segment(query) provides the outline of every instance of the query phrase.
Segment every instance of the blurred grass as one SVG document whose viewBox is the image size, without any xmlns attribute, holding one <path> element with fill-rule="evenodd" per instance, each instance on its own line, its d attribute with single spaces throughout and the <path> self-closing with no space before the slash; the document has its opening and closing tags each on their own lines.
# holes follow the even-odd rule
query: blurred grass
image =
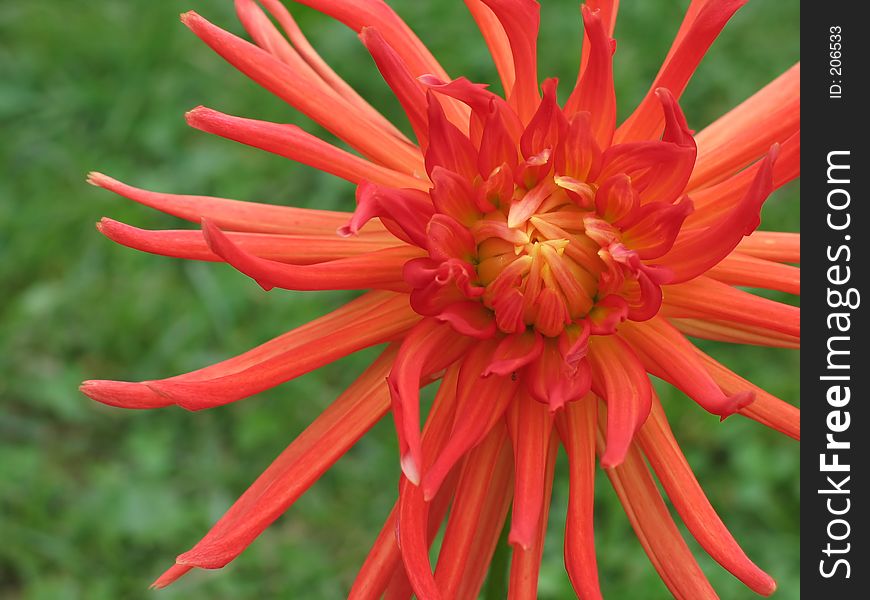
<svg viewBox="0 0 870 600">
<path fill-rule="evenodd" d="M 177 221 L 84 185 L 84 173 L 95 168 L 142 187 L 325 208 L 352 208 L 352 186 L 302 166 L 188 129 L 181 113 L 200 103 L 234 114 L 312 125 L 216 57 L 177 22 L 177 13 L 190 8 L 239 33 L 229 0 L 90 2 L 32 0 L 0 3 L 0 157 L 5 171 L 0 183 L 0 392 L 3 403 L 0 444 L 3 484 L 0 501 L 0 597 L 56 600 L 148 597 L 147 584 L 199 538 L 279 451 L 339 393 L 374 353 L 364 352 L 245 402 L 193 415 L 177 409 L 137 413 L 92 404 L 75 390 L 85 378 L 148 379 L 191 370 L 239 352 L 342 304 L 347 293 L 267 293 L 228 267 L 158 258 L 114 246 L 94 231 L 93 224 L 103 214 L 144 227 L 184 227 Z M 385 419 L 242 556 L 224 571 L 194 573 L 158 596 L 164 598 L 343 597 L 393 501 L 398 473 L 394 433 Z M 675 432 L 707 493 L 750 556 L 777 578 L 782 599 L 799 598 L 798 453 L 795 443 L 737 416 L 722 425 L 677 393 L 663 393 Z M 798 59 L 798 2 L 759 0 L 742 9 L 716 43 L 682 99 L 691 126 L 699 130 Z M 624 116 L 647 89 L 678 25 L 684 1 L 623 2 L 617 33 L 616 69 L 620 112 Z M 599 477 L 596 500 L 600 573 L 607 598 L 658 599 L 667 594 L 640 548 L 605 477 Z M 494 69 L 460 1 L 418 2 L 404 0 L 393 3 L 450 72 L 493 82 Z M 406 127 L 393 100 L 352 32 L 306 9 L 297 11 L 301 24 L 323 55 L 377 106 Z M 559 75 L 566 92 L 577 70 L 580 23 L 575 2 L 551 1 L 543 6 L 541 76 Z M 791 402 L 799 398 L 797 352 L 706 345 L 712 352 L 745 376 Z M 566 598 L 571 593 L 560 555 L 567 486 L 558 476 L 540 585 L 540 598 Z M 765 228 L 798 229 L 798 189 L 795 183 L 778 192 L 765 209 Z M 752 595 L 694 546 L 704 569 L 724 599 Z"/>
</svg>

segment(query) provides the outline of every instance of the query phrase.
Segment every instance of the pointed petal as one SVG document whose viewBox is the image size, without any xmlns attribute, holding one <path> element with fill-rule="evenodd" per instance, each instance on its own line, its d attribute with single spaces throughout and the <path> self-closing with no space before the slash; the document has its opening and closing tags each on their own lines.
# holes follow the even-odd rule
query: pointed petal
<svg viewBox="0 0 870 600">
<path fill-rule="evenodd" d="M 444 369 L 462 356 L 473 340 L 459 335 L 449 326 L 428 318 L 419 322 L 404 338 L 397 358 L 388 378 L 392 400 L 392 408 L 398 436 L 402 470 L 412 484 L 419 485 L 423 472 L 423 462 L 420 423 L 419 391 L 421 378 Z"/>
<path fill-rule="evenodd" d="M 234 559 L 277 518 L 282 514 L 369 429 L 386 414 L 389 407 L 389 394 L 385 379 L 397 351 L 397 345 L 392 345 L 293 442 L 243 494 L 199 543 L 178 557 L 177 564 L 197 568 L 221 568 Z"/>
<path fill-rule="evenodd" d="M 696 318 L 729 321 L 800 338 L 800 308 L 795 306 L 767 299 L 730 286 L 705 276 L 702 276 L 688 282 L 676 285 L 668 285 L 663 288 L 664 298 L 662 314 L 669 317 Z"/>
<path fill-rule="evenodd" d="M 705 369 L 715 381 L 726 393 L 733 394 L 748 392 L 754 393 L 756 398 L 755 402 L 741 409 L 741 414 L 779 431 L 795 439 L 800 441 L 800 409 L 776 397 L 759 387 L 744 379 L 702 352 L 698 352 Z"/>
<path fill-rule="evenodd" d="M 674 438 L 659 400 L 655 396 L 650 417 L 638 434 L 638 443 L 675 508 L 691 533 L 711 557 L 756 593 L 767 596 L 777 588 L 774 580 L 754 564 L 745 554 L 719 517 L 704 493 Z"/>
<path fill-rule="evenodd" d="M 698 145 L 698 158 L 688 186 L 689 190 L 706 186 L 721 180 L 762 156 L 775 143 L 781 143 L 800 130 L 800 63 L 797 63 L 783 74 L 741 104 L 694 136 Z"/>
<path fill-rule="evenodd" d="M 398 247 L 395 238 L 391 241 L 378 234 L 344 238 L 337 235 L 293 235 L 225 232 L 226 236 L 236 245 L 247 252 L 262 258 L 291 264 L 306 265 L 341 259 Z M 192 260 L 217 261 L 223 260 L 210 250 L 200 230 L 150 230 L 140 229 L 105 217 L 96 225 L 99 231 L 114 242 L 138 250 L 155 254 Z"/>
<path fill-rule="evenodd" d="M 357 184 L 364 180 L 387 186 L 425 190 L 429 187 L 427 183 L 416 177 L 376 164 L 340 149 L 290 124 L 279 124 L 232 116 L 203 107 L 197 107 L 186 114 L 187 123 L 195 128 L 282 156 L 332 174 Z"/>
<path fill-rule="evenodd" d="M 581 600 L 601 600 L 594 539 L 593 509 L 595 474 L 595 446 L 597 427 L 597 399 L 591 394 L 582 400 L 566 405 L 564 410 L 557 415 L 556 422 L 560 437 L 568 458 L 569 482 L 569 491 L 564 548 L 565 565 L 575 592 Z"/>
<path fill-rule="evenodd" d="M 515 83 L 515 68 L 509 39 L 496 14 L 481 0 L 465 0 L 466 5 L 481 32 L 492 57 L 504 89 L 505 97 L 510 97 Z"/>
<path fill-rule="evenodd" d="M 622 463 L 636 433 L 647 419 L 651 405 L 652 389 L 649 379 L 641 363 L 629 345 L 619 338 L 612 336 L 592 336 L 589 341 L 590 347 L 588 357 L 591 366 L 593 391 L 607 403 L 606 449 L 601 458 L 602 468 L 610 468 Z"/>
<path fill-rule="evenodd" d="M 253 80 L 311 118 L 374 162 L 406 174 L 412 174 L 422 168 L 422 156 L 418 148 L 400 139 L 365 117 L 348 118 L 348 113 L 353 113 L 353 106 L 336 95 L 322 90 L 311 84 L 311 79 L 267 52 L 215 26 L 199 15 L 192 11 L 182 15 L 182 22 L 227 61 Z"/>
<path fill-rule="evenodd" d="M 466 577 L 468 562 L 472 559 L 471 552 L 475 544 L 475 539 L 481 535 L 480 526 L 487 518 L 486 513 L 496 508 L 489 504 L 494 490 L 503 491 L 504 486 L 510 482 L 512 465 L 506 427 L 500 423 L 495 426 L 481 443 L 469 453 L 464 461 L 450 515 L 445 532 L 435 572 L 435 579 L 443 596 L 447 598 L 464 598 L 456 593 Z"/>
<path fill-rule="evenodd" d="M 617 130 L 615 138 L 617 142 L 656 139 L 664 122 L 657 110 L 655 95 L 656 89 L 667 88 L 678 99 L 708 49 L 731 17 L 748 0 L 699 0 L 692 3 L 679 33 L 665 61 L 647 94 L 634 112 Z"/>
<path fill-rule="evenodd" d="M 656 317 L 643 323 L 626 322 L 620 327 L 619 336 L 629 343 L 649 373 L 670 383 L 685 393 L 706 410 L 723 418 L 727 417 L 750 404 L 755 397 L 751 391 L 746 390 L 735 393 L 727 393 L 721 389 L 707 372 L 699 358 L 695 346 L 661 317 Z"/>
<path fill-rule="evenodd" d="M 716 600 L 718 597 L 701 570 L 681 535 L 670 514 L 637 446 L 633 443 L 623 464 L 606 472 L 647 555 L 667 587 L 675 597 L 696 600 Z M 600 443 L 604 438 L 599 434 Z"/>
<path fill-rule="evenodd" d="M 545 488 L 547 484 L 545 472 L 550 448 L 553 425 L 553 415 L 545 404 L 536 401 L 527 393 L 520 393 L 510 408 L 507 419 L 514 451 L 515 473 L 515 483 L 509 543 L 525 551 L 529 551 L 540 533 L 541 517 L 544 506 Z"/>
<path fill-rule="evenodd" d="M 467 452 L 479 444 L 505 413 L 516 394 L 519 386 L 510 377 L 492 376 L 483 378 L 482 374 L 489 361 L 496 344 L 493 339 L 478 344 L 469 351 L 462 363 L 458 384 L 458 409 L 460 416 L 452 428 L 450 436 L 439 455 L 434 458 L 431 468 L 425 473 L 422 487 L 427 498 L 433 497 L 448 474 Z"/>
<path fill-rule="evenodd" d="M 308 291 L 313 290 L 358 289 L 384 289 L 396 291 L 408 291 L 409 287 L 403 278 L 402 271 L 406 261 L 423 255 L 419 250 L 411 247 L 402 247 L 382 250 L 366 254 L 310 265 L 294 265 L 258 257 L 237 246 L 230 238 L 207 220 L 203 220 L 203 235 L 211 251 L 241 272 L 253 279 L 267 291 L 273 288 Z"/>
<path fill-rule="evenodd" d="M 666 267 L 674 274 L 668 283 L 681 283 L 697 277 L 718 263 L 737 247 L 742 238 L 755 230 L 760 223 L 760 208 L 773 189 L 772 168 L 780 149 L 775 145 L 763 162 L 751 184 L 743 197 L 727 214 L 705 229 L 685 231 L 678 236 L 670 252 L 652 262 Z"/>
<path fill-rule="evenodd" d="M 565 114 L 570 117 L 577 112 L 589 112 L 593 137 L 601 148 L 609 147 L 613 137 L 616 118 L 616 103 L 613 79 L 612 57 L 613 51 L 612 40 L 606 30 L 599 11 L 594 11 L 589 5 L 582 6 L 584 33 L 583 56 L 581 62 L 582 75 L 578 76 L 577 84 L 565 104 Z"/>
<path fill-rule="evenodd" d="M 542 502 L 537 523 L 535 525 L 535 533 L 527 548 L 521 546 L 514 546 L 509 577 L 508 600 L 534 600 L 537 596 L 538 582 L 552 492 L 555 463 L 558 447 L 556 435 L 550 435 L 548 445 L 545 451 L 544 461 L 540 464 L 542 492 Z M 517 510 L 517 500 L 515 496 L 513 512 Z M 522 484 L 515 484 L 515 489 L 519 488 Z"/>
<path fill-rule="evenodd" d="M 351 213 L 272 205 L 205 196 L 182 195 L 154 192 L 130 186 L 101 173 L 91 172 L 88 176 L 88 183 L 108 190 L 156 210 L 199 224 L 203 218 L 207 218 L 221 228 L 229 231 L 314 235 L 334 235 L 337 229 L 347 222 Z M 367 233 L 387 235 L 380 223 L 373 222 L 363 231 Z"/>
<path fill-rule="evenodd" d="M 166 379 L 141 382 L 85 381 L 80 390 L 93 399 L 114 406 L 129 408 L 155 408 L 176 404 L 188 410 L 199 410 L 229 403 L 271 388 L 363 348 L 398 338 L 419 321 L 419 316 L 410 309 L 406 295 L 389 292 L 370 292 L 323 317 L 319 318 L 238 356 L 196 371 Z"/>
<path fill-rule="evenodd" d="M 524 122 L 528 122 L 537 107 L 539 101 L 537 67 L 537 40 L 540 18 L 538 1 L 530 0 L 482 0 L 496 16 L 501 24 L 510 44 L 515 74 L 514 82 L 508 100 Z"/>
</svg>

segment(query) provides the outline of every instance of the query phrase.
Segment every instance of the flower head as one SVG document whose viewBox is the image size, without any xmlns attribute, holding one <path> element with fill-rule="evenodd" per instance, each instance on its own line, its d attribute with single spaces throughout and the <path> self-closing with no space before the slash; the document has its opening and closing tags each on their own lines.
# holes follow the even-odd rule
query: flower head
<svg viewBox="0 0 870 600">
<path fill-rule="evenodd" d="M 565 564 L 579 597 L 599 598 L 592 526 L 593 475 L 596 452 L 656 569 L 676 597 L 715 597 L 668 512 L 646 460 L 691 533 L 713 557 L 757 593 L 770 594 L 775 582 L 746 557 L 706 499 L 674 439 L 648 375 L 662 378 L 722 420 L 736 412 L 799 438 L 799 412 L 731 372 L 695 347 L 685 336 L 789 348 L 799 345 L 799 309 L 739 289 L 757 287 L 799 293 L 797 236 L 757 231 L 761 206 L 772 190 L 799 175 L 798 65 L 698 135 L 690 129 L 677 101 L 699 60 L 742 1 L 694 2 L 650 91 L 630 117 L 617 128 L 612 67 L 617 2 L 590 2 L 582 8 L 585 37 L 579 76 L 563 107 L 558 101 L 555 78 L 538 83 L 536 48 L 538 4 L 531 0 L 466 0 L 495 60 L 505 97 L 464 78 L 450 78 L 394 11 L 378 0 L 303 2 L 354 28 L 407 114 L 417 142 L 413 143 L 353 91 L 318 57 L 280 1 L 236 0 L 237 13 L 256 44 L 246 42 L 190 12 L 181 17 L 191 30 L 242 72 L 324 126 L 359 153 L 349 153 L 294 127 L 240 118 L 199 107 L 186 115 L 192 126 L 323 169 L 356 184 L 356 211 L 348 214 L 143 191 L 95 172 L 89 182 L 203 226 L 201 231 L 144 231 L 104 218 L 99 231 L 121 244 L 164 255 L 227 262 L 268 290 L 372 289 L 344 307 L 235 358 L 185 375 L 139 383 L 88 381 L 81 390 L 100 402 L 133 409 L 180 405 L 193 411 L 240 400 L 363 348 L 388 343 L 382 354 L 265 472 L 202 540 L 155 583 L 164 586 L 194 567 L 215 568 L 229 563 L 389 409 L 396 423 L 402 472 L 399 499 L 352 590 L 353 597 L 379 597 L 386 590 L 412 590 L 421 598 L 475 598 L 510 507 L 511 594 L 534 598 L 556 455 L 561 444 L 570 459 L 570 494 Z M 437 381 L 437 396 L 422 428 L 419 389 Z M 450 506 L 446 530 L 434 573 L 428 549 Z M 773 127 L 765 126 L 772 111 L 781 117 Z"/>
</svg>

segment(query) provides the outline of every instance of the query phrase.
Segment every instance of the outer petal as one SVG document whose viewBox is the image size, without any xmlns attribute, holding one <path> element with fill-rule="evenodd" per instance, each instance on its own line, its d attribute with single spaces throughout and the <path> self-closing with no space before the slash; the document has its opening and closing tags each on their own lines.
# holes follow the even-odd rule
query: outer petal
<svg viewBox="0 0 870 600">
<path fill-rule="evenodd" d="M 199 37 L 226 60 L 256 82 L 307 115 L 372 160 L 384 166 L 409 174 L 419 171 L 422 163 L 419 149 L 373 123 L 367 118 L 348 118 L 348 112 L 353 112 L 353 106 L 331 93 L 317 93 L 318 88 L 311 84 L 311 79 L 267 52 L 215 26 L 192 11 L 182 15 L 182 21 Z"/>
<path fill-rule="evenodd" d="M 650 408 L 652 388 L 643 366 L 630 346 L 616 336 L 592 336 L 589 342 L 590 348 L 588 356 L 592 371 L 593 391 L 605 400 L 607 407 L 606 449 L 601 458 L 602 468 L 610 468 L 622 463 L 636 433 L 647 418 Z"/>
<path fill-rule="evenodd" d="M 317 319 L 238 356 L 196 371 L 166 379 L 141 382 L 85 381 L 80 390 L 93 399 L 114 406 L 129 408 L 157 408 L 176 404 L 189 410 L 199 410 L 232 402 L 273 387 L 363 348 L 399 338 L 419 320 L 419 316 L 409 308 L 407 296 L 389 292 L 372 292 L 321 318 Z"/>
<path fill-rule="evenodd" d="M 595 549 L 593 515 L 595 468 L 595 444 L 597 428 L 597 399 L 591 394 L 582 400 L 567 404 L 564 410 L 557 415 L 556 424 L 569 461 L 569 482 L 570 488 L 567 513 L 564 549 L 565 563 L 573 588 L 580 600 L 601 600 Z"/>
<path fill-rule="evenodd" d="M 629 321 L 622 324 L 618 335 L 628 342 L 641 360 L 648 372 L 667 381 L 683 391 L 706 410 L 723 418 L 727 417 L 750 404 L 755 396 L 750 390 L 727 395 L 708 374 L 698 357 L 695 347 L 661 317 L 656 317 L 639 325 Z"/>
<path fill-rule="evenodd" d="M 92 172 L 88 174 L 88 183 L 108 190 L 151 208 L 198 224 L 205 217 L 224 230 L 247 232 L 274 233 L 297 235 L 334 235 L 337 229 L 346 223 L 351 213 L 280 206 L 205 196 L 182 195 L 155 192 L 133 187 L 100 173 Z M 361 233 L 389 235 L 379 222 L 371 222 Z"/>
<path fill-rule="evenodd" d="M 714 600 L 718 598 L 680 534 L 649 472 L 637 446 L 633 444 L 623 464 L 606 472 L 645 551 L 667 587 L 676 598 L 690 600 Z M 599 446 L 604 439 L 599 434 Z"/>
<path fill-rule="evenodd" d="M 203 107 L 197 107 L 186 114 L 187 121 L 192 127 L 279 155 L 340 177 L 357 184 L 364 180 L 396 188 L 428 189 L 428 184 L 416 177 L 371 162 L 340 149 L 290 124 L 279 124 L 232 116 Z"/>
<path fill-rule="evenodd" d="M 709 554 L 720 564 L 757 593 L 768 596 L 777 588 L 774 580 L 755 565 L 746 555 L 731 535 L 713 508 L 694 476 L 671 431 L 659 400 L 655 397 L 649 419 L 638 435 L 638 442 L 674 506 L 692 534 Z"/>
<path fill-rule="evenodd" d="M 410 259 L 423 256 L 420 250 L 406 246 L 310 265 L 294 265 L 258 257 L 237 246 L 229 237 L 212 224 L 203 220 L 203 235 L 210 249 L 228 263 L 253 279 L 267 291 L 275 287 L 294 290 L 385 289 L 396 291 L 408 291 L 409 287 L 402 277 L 403 266 Z"/>
<path fill-rule="evenodd" d="M 177 564 L 188 567 L 209 568 L 220 568 L 236 558 L 250 543 L 284 512 L 372 426 L 385 414 L 389 406 L 389 394 L 385 379 L 398 348 L 394 344 L 302 433 L 243 494 L 200 542 L 194 548 L 178 557 Z M 165 579 L 160 579 L 161 587 L 170 583 Z"/>
</svg>

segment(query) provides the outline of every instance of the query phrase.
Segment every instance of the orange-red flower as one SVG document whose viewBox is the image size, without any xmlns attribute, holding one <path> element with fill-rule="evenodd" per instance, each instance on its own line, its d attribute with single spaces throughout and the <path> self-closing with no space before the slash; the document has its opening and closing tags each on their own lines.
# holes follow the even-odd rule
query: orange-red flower
<svg viewBox="0 0 870 600">
<path fill-rule="evenodd" d="M 742 0 L 694 0 L 650 92 L 626 121 L 616 127 L 611 40 L 618 1 L 601 0 L 582 7 L 585 33 L 580 73 L 564 107 L 557 102 L 557 80 L 538 81 L 536 50 L 539 5 L 531 0 L 465 0 L 492 53 L 505 93 L 503 98 L 464 78 L 451 78 L 395 13 L 379 0 L 303 0 L 356 30 L 408 116 L 417 142 L 409 140 L 338 77 L 314 51 L 280 1 L 235 0 L 239 17 L 256 44 L 246 42 L 190 12 L 181 17 L 191 30 L 242 72 L 315 120 L 359 153 L 346 152 L 291 125 L 250 120 L 199 107 L 186 115 L 192 126 L 314 166 L 356 184 L 356 210 L 351 214 L 148 192 L 94 172 L 89 182 L 202 226 L 202 231 L 146 231 L 104 218 L 98 228 L 120 244 L 163 255 L 229 263 L 264 288 L 372 290 L 334 312 L 232 359 L 184 375 L 142 382 L 87 381 L 83 392 L 105 404 L 130 408 L 182 407 L 196 411 L 243 399 L 363 348 L 386 343 L 383 353 L 259 478 L 195 548 L 184 554 L 154 585 L 165 586 L 193 568 L 219 568 L 230 562 L 389 410 L 396 422 L 403 475 L 397 503 L 351 590 L 351 597 L 475 598 L 507 515 L 510 511 L 511 598 L 534 598 L 557 450 L 561 444 L 569 457 L 570 489 L 564 561 L 578 597 L 600 598 L 593 540 L 593 478 L 596 452 L 655 568 L 675 597 L 696 599 L 716 597 L 676 527 L 656 485 L 654 474 L 690 532 L 711 556 L 758 594 L 771 594 L 776 584 L 742 552 L 707 500 L 674 439 L 648 375 L 666 380 L 722 420 L 737 412 L 799 439 L 799 411 L 726 369 L 694 346 L 685 336 L 786 348 L 799 346 L 799 309 L 751 294 L 743 286 L 799 293 L 798 235 L 758 231 L 760 208 L 771 191 L 799 175 L 799 69 L 797 65 L 696 136 L 677 103 L 698 62 Z M 437 380 L 438 393 L 422 430 L 418 390 Z M 428 550 L 450 508 L 434 573 Z"/>
</svg>

